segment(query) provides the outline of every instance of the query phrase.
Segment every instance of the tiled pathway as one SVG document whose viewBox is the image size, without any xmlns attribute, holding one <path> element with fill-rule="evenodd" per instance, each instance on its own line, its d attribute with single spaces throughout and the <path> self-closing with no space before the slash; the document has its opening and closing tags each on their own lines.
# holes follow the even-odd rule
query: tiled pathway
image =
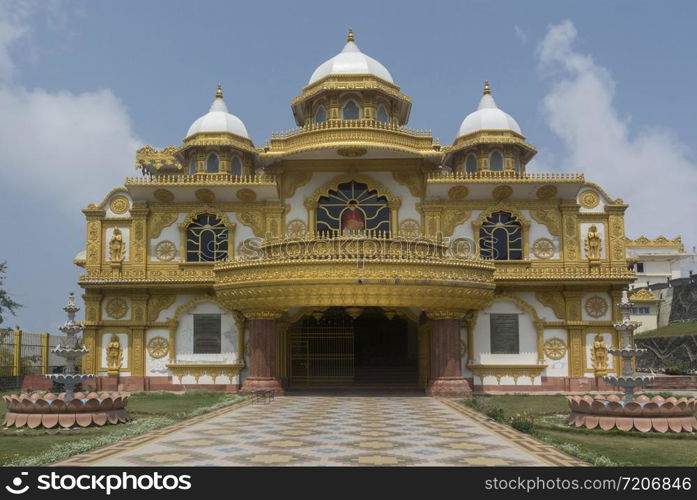
<svg viewBox="0 0 697 500">
<path fill-rule="evenodd" d="M 501 432 L 469 410 L 459 410 L 459 406 L 427 397 L 391 396 L 308 396 L 279 397 L 269 404 L 252 404 L 186 425 L 178 425 L 176 430 L 145 441 L 136 439 L 112 448 L 99 450 L 62 462 L 67 465 L 134 466 L 146 465 L 163 466 L 196 465 L 206 466 L 229 465 L 309 465 L 325 466 L 358 465 L 378 466 L 389 465 L 458 465 L 487 466 L 564 464 L 566 457 L 548 447 L 512 430 Z"/>
</svg>

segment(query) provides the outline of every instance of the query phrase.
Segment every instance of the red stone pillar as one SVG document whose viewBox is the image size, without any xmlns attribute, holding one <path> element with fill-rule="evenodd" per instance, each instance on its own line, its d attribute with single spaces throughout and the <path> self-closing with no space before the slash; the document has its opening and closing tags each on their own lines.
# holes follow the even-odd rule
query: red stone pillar
<svg viewBox="0 0 697 500">
<path fill-rule="evenodd" d="M 250 356 L 248 362 L 249 370 L 240 390 L 242 394 L 249 393 L 255 390 L 264 389 L 273 390 L 276 395 L 283 394 L 282 386 L 276 374 L 277 338 L 277 319 L 250 317 L 248 315 Z"/>
<path fill-rule="evenodd" d="M 437 313 L 429 314 L 433 321 L 430 340 L 431 374 L 426 393 L 431 396 L 446 397 L 469 397 L 472 393 L 469 383 L 462 375 L 461 368 L 460 343 L 460 319 L 454 314 Z"/>
</svg>

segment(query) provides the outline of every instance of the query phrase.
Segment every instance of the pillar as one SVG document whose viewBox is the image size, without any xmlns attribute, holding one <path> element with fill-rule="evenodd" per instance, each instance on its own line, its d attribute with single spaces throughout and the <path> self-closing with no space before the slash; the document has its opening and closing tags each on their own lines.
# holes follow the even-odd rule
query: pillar
<svg viewBox="0 0 697 500">
<path fill-rule="evenodd" d="M 248 363 L 249 370 L 240 390 L 242 394 L 249 393 L 261 389 L 273 390 L 276 395 L 283 394 L 282 384 L 277 376 L 276 368 L 278 327 L 277 322 L 278 315 L 267 313 L 260 314 L 248 314 L 249 341 L 250 351 Z"/>
<path fill-rule="evenodd" d="M 21 365 L 22 339 L 22 331 L 18 329 L 14 331 L 14 342 L 13 363 L 12 376 L 18 376 L 22 374 Z"/>
<path fill-rule="evenodd" d="M 49 333 L 45 332 L 41 334 L 41 375 L 47 375 L 49 368 Z"/>
<path fill-rule="evenodd" d="M 468 380 L 462 377 L 460 353 L 460 320 L 463 315 L 451 312 L 427 313 L 432 320 L 432 326 L 430 338 L 430 366 L 431 376 L 427 388 L 427 394 L 431 396 L 446 397 L 469 397 L 472 393 Z"/>
</svg>

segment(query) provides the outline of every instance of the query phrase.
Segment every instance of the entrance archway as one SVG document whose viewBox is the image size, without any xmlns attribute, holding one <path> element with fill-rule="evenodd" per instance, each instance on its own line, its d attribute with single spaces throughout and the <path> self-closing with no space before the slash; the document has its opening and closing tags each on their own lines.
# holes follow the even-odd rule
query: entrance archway
<svg viewBox="0 0 697 500">
<path fill-rule="evenodd" d="M 418 370 L 418 328 L 415 322 L 391 312 L 386 312 L 379 308 L 330 308 L 324 311 L 306 315 L 289 327 L 287 335 L 287 378 L 290 389 L 309 388 L 366 388 L 417 389 L 419 377 Z"/>
</svg>

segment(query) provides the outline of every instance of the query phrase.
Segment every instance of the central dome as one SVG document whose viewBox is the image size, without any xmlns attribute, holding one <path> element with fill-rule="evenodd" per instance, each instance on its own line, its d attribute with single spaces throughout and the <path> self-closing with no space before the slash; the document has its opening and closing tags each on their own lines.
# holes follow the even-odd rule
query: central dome
<svg viewBox="0 0 697 500">
<path fill-rule="evenodd" d="M 320 65 L 313 73 L 308 83 L 308 85 L 313 83 L 329 75 L 344 74 L 371 74 L 388 82 L 394 83 L 389 71 L 379 62 L 371 57 L 361 52 L 354 40 L 353 30 L 349 30 L 347 42 L 342 51 L 338 54 Z"/>
</svg>

